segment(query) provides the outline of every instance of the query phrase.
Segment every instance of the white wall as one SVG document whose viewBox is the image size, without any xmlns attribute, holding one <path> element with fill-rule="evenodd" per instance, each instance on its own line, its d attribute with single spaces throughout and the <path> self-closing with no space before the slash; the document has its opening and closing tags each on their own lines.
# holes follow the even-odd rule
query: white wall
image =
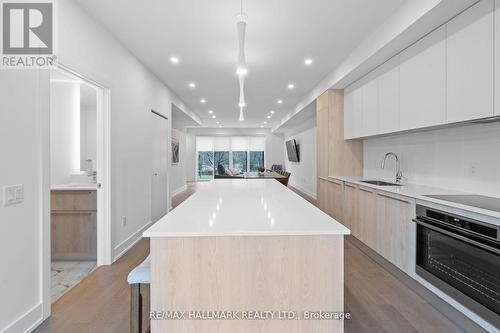
<svg viewBox="0 0 500 333">
<path fill-rule="evenodd" d="M 81 165 L 80 169 L 85 172 L 87 165 L 86 160 L 90 158 L 93 162 L 94 170 L 96 165 L 95 163 L 97 154 L 96 150 L 97 148 L 97 133 L 96 129 L 97 121 L 97 112 L 96 107 L 82 105 L 80 110 L 81 112 L 80 117 L 81 123 L 80 130 L 80 134 L 81 139 L 80 144 L 81 149 L 80 153 L 81 159 Z"/>
<path fill-rule="evenodd" d="M 172 129 L 172 138 L 175 138 L 179 140 L 179 164 L 172 164 L 171 168 L 170 187 L 171 191 L 174 195 L 180 191 L 185 188 L 186 182 L 186 134 L 182 131 L 176 129 Z M 168 162 L 171 163 L 171 161 Z"/>
<path fill-rule="evenodd" d="M 400 155 L 402 162 L 403 177 L 407 177 L 408 182 L 442 188 L 500 197 L 500 122 L 490 124 L 482 124 L 470 125 L 453 128 L 379 138 L 368 139 L 364 141 L 364 176 L 377 178 L 382 177 L 391 179 L 395 177 L 394 164 L 392 160 L 386 165 L 386 170 L 380 170 L 381 160 L 386 152 L 393 151 Z"/>
<path fill-rule="evenodd" d="M 111 193 L 111 210 L 113 241 L 113 255 L 117 256 L 125 250 L 136 240 L 141 237 L 142 231 L 150 221 L 151 205 L 151 133 L 150 113 L 151 108 L 167 117 L 171 122 L 171 106 L 172 102 L 179 106 L 183 105 L 154 74 L 144 66 L 104 28 L 72 1 L 60 1 L 58 4 L 59 12 L 59 45 L 58 58 L 61 63 L 81 74 L 109 88 L 111 92 L 111 151 L 112 186 Z M 122 216 L 126 216 L 127 222 L 124 228 L 121 222 Z M 168 168 L 170 173 L 170 162 Z"/>
<path fill-rule="evenodd" d="M 41 240 L 42 220 L 40 216 L 42 200 L 42 175 L 41 171 L 42 139 L 41 129 L 42 114 L 48 115 L 49 105 L 49 73 L 32 70 L 1 70 L 0 77 L 0 186 L 17 184 L 24 184 L 24 203 L 5 207 L 0 203 L 0 332 L 23 332 L 41 320 L 43 311 L 41 298 L 42 250 Z"/>
<path fill-rule="evenodd" d="M 58 82 L 51 82 L 50 87 L 50 101 L 51 105 L 50 109 L 51 145 L 51 185 L 57 185 L 69 183 L 71 174 L 80 171 L 80 87 L 79 83 Z"/>
<path fill-rule="evenodd" d="M 186 147 L 187 158 L 186 163 L 187 181 L 196 181 L 196 136 L 266 136 L 265 166 L 270 169 L 273 164 L 279 164 L 284 165 L 284 140 L 282 135 L 278 134 L 273 134 L 270 129 L 249 129 L 239 128 L 235 129 L 223 128 L 219 128 L 215 129 L 211 128 L 187 128 Z"/>
<path fill-rule="evenodd" d="M 312 128 L 286 138 L 286 140 L 295 139 L 299 146 L 300 162 L 290 162 L 286 157 L 285 170 L 291 173 L 289 184 L 316 199 L 316 182 L 317 178 L 316 155 L 316 128 Z"/>
<path fill-rule="evenodd" d="M 49 223 L 41 223 L 42 206 L 49 207 L 50 174 L 45 166 L 50 165 L 49 78 L 48 71 L 13 70 L 0 72 L 0 187 L 10 184 L 24 184 L 25 200 L 22 204 L 6 207 L 0 206 L 0 332 L 23 332 L 40 323 L 50 312 L 50 280 L 42 281 L 42 276 L 50 276 L 50 269 L 46 254 L 50 253 L 50 248 L 42 247 L 49 244 Z M 111 95 L 112 152 L 111 161 L 112 175 L 111 208 L 113 255 L 118 255 L 141 237 L 142 231 L 150 220 L 151 202 L 151 157 L 150 110 L 154 109 L 171 119 L 171 103 L 184 106 L 158 79 L 104 29 L 72 1 L 58 1 L 58 59 L 62 64 L 110 89 Z M 127 216 L 127 226 L 121 227 L 121 216 Z M 49 222 L 48 210 L 43 212 L 44 220 Z M 49 304 L 45 308 L 42 299 Z"/>
<path fill-rule="evenodd" d="M 289 184 L 316 199 L 317 187 L 317 167 L 316 126 L 316 118 L 314 117 L 304 122 L 300 127 L 286 133 L 285 134 L 285 142 L 294 138 L 299 146 L 300 162 L 289 162 L 286 152 L 286 148 L 284 148 L 285 160 L 285 170 L 291 173 Z"/>
</svg>

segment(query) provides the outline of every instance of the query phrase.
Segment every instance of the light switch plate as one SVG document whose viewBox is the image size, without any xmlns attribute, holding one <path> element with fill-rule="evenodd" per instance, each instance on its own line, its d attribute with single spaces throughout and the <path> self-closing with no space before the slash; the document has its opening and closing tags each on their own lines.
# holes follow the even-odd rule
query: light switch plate
<svg viewBox="0 0 500 333">
<path fill-rule="evenodd" d="M 15 185 L 3 186 L 3 206 L 7 206 L 24 202 L 24 189 L 22 184 L 19 184 Z"/>
</svg>

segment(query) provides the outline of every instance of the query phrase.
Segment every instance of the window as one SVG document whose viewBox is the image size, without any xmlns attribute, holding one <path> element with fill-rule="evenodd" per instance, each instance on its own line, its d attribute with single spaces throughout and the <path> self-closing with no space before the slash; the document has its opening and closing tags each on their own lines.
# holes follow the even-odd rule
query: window
<svg viewBox="0 0 500 333">
<path fill-rule="evenodd" d="M 265 159 L 264 153 L 265 149 L 265 139 L 256 137 L 252 137 L 249 141 L 250 161 L 249 166 L 250 172 L 256 172 L 260 168 L 265 167 L 264 163 Z"/>
<path fill-rule="evenodd" d="M 219 169 L 219 165 L 223 165 L 224 169 L 228 169 L 230 167 L 229 162 L 229 152 L 227 151 L 217 151 L 215 152 L 214 153 L 214 171 L 216 175 L 220 174 L 218 170 Z"/>
<path fill-rule="evenodd" d="M 265 159 L 265 137 L 216 137 L 200 136 L 196 137 L 197 165 L 197 176 L 199 180 L 208 180 L 213 179 L 214 175 L 219 175 L 218 166 L 221 165 L 226 169 L 233 168 L 241 172 L 254 171 L 258 171 L 258 167 L 264 167 Z"/>
<path fill-rule="evenodd" d="M 211 151 L 201 151 L 199 152 L 198 153 L 198 179 L 201 180 L 208 180 L 213 179 L 213 173 L 214 169 L 213 166 L 213 152 Z"/>
<path fill-rule="evenodd" d="M 250 172 L 254 172 L 258 171 L 259 168 L 264 167 L 264 152 L 262 151 L 251 151 L 250 154 Z"/>
<path fill-rule="evenodd" d="M 214 163 L 213 142 L 213 138 L 209 137 L 197 137 L 196 141 L 197 159 L 197 176 L 199 180 L 209 180 L 213 179 L 214 173 Z"/>
<path fill-rule="evenodd" d="M 247 152 L 245 151 L 233 151 L 233 168 L 237 169 L 240 172 L 247 172 Z"/>
</svg>

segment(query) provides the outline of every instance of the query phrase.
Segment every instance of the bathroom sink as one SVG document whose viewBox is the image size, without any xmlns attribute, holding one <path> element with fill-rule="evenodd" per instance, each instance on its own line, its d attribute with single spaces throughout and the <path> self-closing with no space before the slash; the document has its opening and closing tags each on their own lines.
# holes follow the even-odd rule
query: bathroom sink
<svg viewBox="0 0 500 333">
<path fill-rule="evenodd" d="M 383 181 L 375 180 L 368 180 L 364 181 L 361 181 L 361 182 L 373 185 L 380 186 L 401 186 L 401 184 L 387 182 Z"/>
</svg>

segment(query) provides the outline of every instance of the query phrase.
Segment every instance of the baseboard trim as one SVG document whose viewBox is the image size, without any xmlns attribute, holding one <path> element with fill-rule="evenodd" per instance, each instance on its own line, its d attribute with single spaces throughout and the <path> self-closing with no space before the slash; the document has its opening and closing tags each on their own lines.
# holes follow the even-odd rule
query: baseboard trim
<svg viewBox="0 0 500 333">
<path fill-rule="evenodd" d="M 30 332 L 32 331 L 43 322 L 42 304 L 40 303 L 29 310 L 18 318 L 13 322 L 6 327 L 0 330 L 0 332 L 5 333 L 9 333 Z"/>
<path fill-rule="evenodd" d="M 114 248 L 114 253 L 118 253 L 118 254 L 114 256 L 113 261 L 114 263 L 116 261 L 126 253 L 131 248 L 139 241 L 142 239 L 142 233 L 148 228 L 152 225 L 152 221 L 149 221 L 148 223 L 135 232 L 125 240 L 119 244 Z"/>
<path fill-rule="evenodd" d="M 427 288 L 384 258 L 369 247 L 353 236 L 347 236 L 346 239 L 348 241 L 385 269 L 413 291 L 420 296 L 439 312 L 459 327 L 465 332 L 470 333 L 485 333 L 487 331 L 465 315 Z"/>
<path fill-rule="evenodd" d="M 172 191 L 172 197 L 173 197 L 187 190 L 187 184 L 184 184 L 183 186 L 179 188 Z"/>
<path fill-rule="evenodd" d="M 293 187 L 307 195 L 315 200 L 317 200 L 317 196 L 316 193 L 311 192 L 300 185 L 297 184 L 292 182 L 289 182 L 289 184 L 292 188 Z"/>
</svg>

